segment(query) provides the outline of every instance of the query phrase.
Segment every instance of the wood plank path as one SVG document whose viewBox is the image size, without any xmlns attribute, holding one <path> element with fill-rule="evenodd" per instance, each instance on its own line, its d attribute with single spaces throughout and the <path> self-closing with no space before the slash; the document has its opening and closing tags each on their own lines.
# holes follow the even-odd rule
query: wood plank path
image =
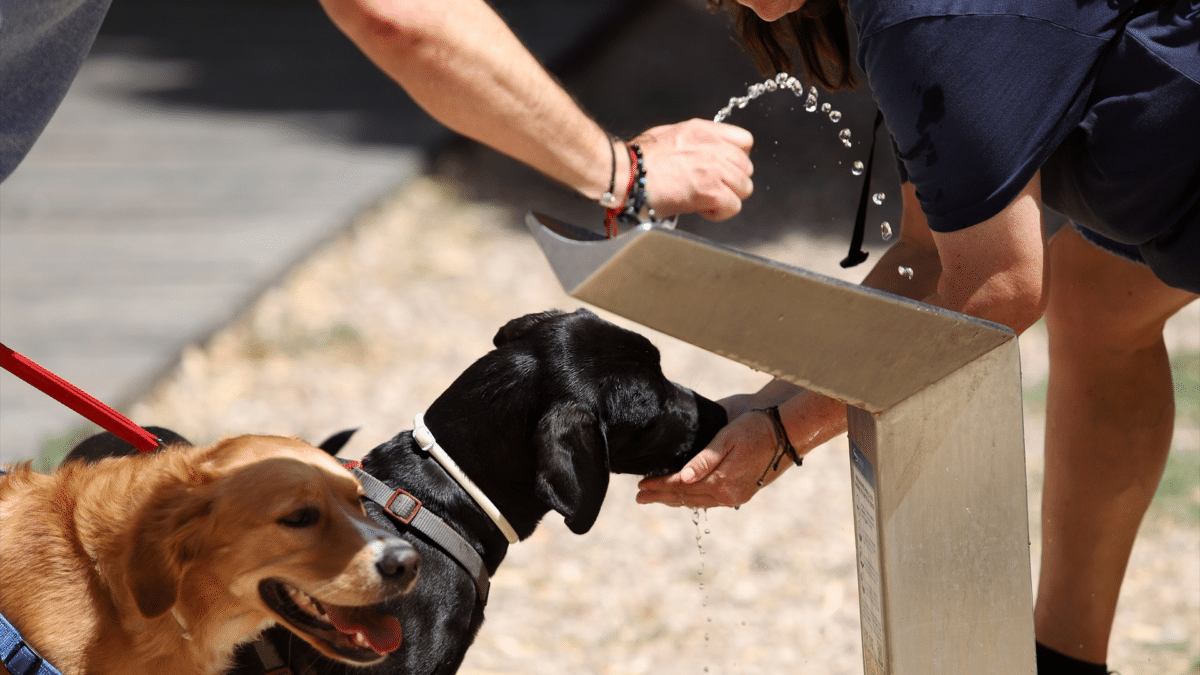
<svg viewBox="0 0 1200 675">
<path fill-rule="evenodd" d="M 100 35 L 64 103 L 26 160 L 0 188 L 0 340 L 113 406 L 125 406 L 176 361 L 182 348 L 219 328 L 293 265 L 343 228 L 355 214 L 423 169 L 428 152 L 454 138 L 387 80 L 334 28 L 315 3 L 160 0 L 116 0 Z M 626 12 L 626 0 L 562 3 L 549 1 L 509 3 L 510 20 L 543 61 L 560 62 Z M 4 371 L 0 375 L 0 464 L 35 456 L 43 445 L 69 434 L 84 420 Z"/>
</svg>

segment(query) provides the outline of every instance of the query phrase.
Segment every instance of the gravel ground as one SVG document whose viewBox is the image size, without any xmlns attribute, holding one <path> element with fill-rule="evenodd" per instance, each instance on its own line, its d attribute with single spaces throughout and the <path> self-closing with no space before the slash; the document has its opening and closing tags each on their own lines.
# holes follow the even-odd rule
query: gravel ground
<svg viewBox="0 0 1200 675">
<path fill-rule="evenodd" d="M 508 203 L 482 198 L 462 167 L 497 161 L 466 152 L 382 201 L 248 308 L 240 319 L 184 354 L 179 367 L 131 408 L 134 420 L 172 427 L 197 443 L 245 432 L 282 433 L 316 441 L 347 427 L 362 428 L 343 455 L 356 456 L 402 429 L 469 363 L 487 351 L 494 331 L 511 317 L 552 308 L 573 309 L 580 305 L 563 293 L 520 220 L 529 188 L 512 172 L 523 198 Z M 512 548 L 497 576 L 487 620 L 461 671 L 468 675 L 589 673 L 621 675 L 653 672 L 752 674 L 785 672 L 862 673 L 846 441 L 835 439 L 741 510 L 692 511 L 635 505 L 635 478 L 617 477 L 596 527 L 585 536 L 574 536 L 553 513 L 529 540 Z M 1135 550 L 1111 649 L 1111 665 L 1127 675 L 1200 672 L 1200 527 L 1192 516 L 1200 499 L 1196 476 L 1190 476 L 1191 492 L 1175 499 L 1183 509 L 1155 509 Z M 714 355 L 601 313 L 648 336 L 661 348 L 666 375 L 713 398 L 758 388 L 767 377 Z M 825 240 L 789 235 L 747 248 L 853 282 L 864 273 L 839 269 L 845 239 Z M 1030 498 L 1035 543 L 1041 467 L 1041 420 L 1033 404 L 1027 419 Z M 1196 303 L 1170 327 L 1175 352 L 1200 352 L 1200 309 Z M 1044 338 L 1036 327 L 1022 338 L 1025 380 L 1035 386 L 1045 375 Z M 1195 424 L 1181 419 L 1178 455 L 1200 452 Z M 553 214 L 553 190 L 544 191 Z"/>
</svg>

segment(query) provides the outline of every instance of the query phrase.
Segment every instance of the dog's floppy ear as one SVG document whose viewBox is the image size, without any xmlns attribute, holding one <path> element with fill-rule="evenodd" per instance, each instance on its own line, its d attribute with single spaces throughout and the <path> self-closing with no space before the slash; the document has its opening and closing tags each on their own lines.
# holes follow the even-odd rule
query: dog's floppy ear
<svg viewBox="0 0 1200 675">
<path fill-rule="evenodd" d="M 493 339 L 494 347 L 500 347 L 523 336 L 545 321 L 564 314 L 557 310 L 550 310 L 545 312 L 529 314 L 511 320 L 499 329 Z"/>
<path fill-rule="evenodd" d="M 572 532 L 579 534 L 587 532 L 596 520 L 609 483 L 609 465 L 607 447 L 598 419 L 594 414 L 574 404 L 560 404 L 541 418 L 533 440 L 537 464 L 535 488 L 536 497 L 564 516 L 565 522 Z"/>
<path fill-rule="evenodd" d="M 127 549 L 125 563 L 127 583 L 140 611 L 145 617 L 154 618 L 167 612 L 176 602 L 185 565 L 198 555 L 207 523 L 207 517 L 213 507 L 208 486 L 183 483 L 175 483 L 160 488 L 152 498 L 135 523 Z"/>
</svg>

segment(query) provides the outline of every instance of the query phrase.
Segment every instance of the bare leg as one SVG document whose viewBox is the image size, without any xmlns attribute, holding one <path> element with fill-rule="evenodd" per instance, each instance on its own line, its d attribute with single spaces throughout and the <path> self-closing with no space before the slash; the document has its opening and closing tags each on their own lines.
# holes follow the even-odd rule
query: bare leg
<svg viewBox="0 0 1200 675">
<path fill-rule="evenodd" d="M 1169 449 L 1174 423 L 1174 400 L 1168 358 L 1161 334 L 1164 321 L 1197 296 L 1165 286 L 1146 268 L 1102 252 L 1067 226 L 1050 243 L 1050 294 L 1046 317 L 1050 340 L 1050 376 L 1047 407 L 1045 486 L 1043 496 L 1042 564 L 1034 621 L 1039 642 L 1070 657 L 1104 664 L 1121 583 L 1138 528 L 1159 483 Z"/>
</svg>

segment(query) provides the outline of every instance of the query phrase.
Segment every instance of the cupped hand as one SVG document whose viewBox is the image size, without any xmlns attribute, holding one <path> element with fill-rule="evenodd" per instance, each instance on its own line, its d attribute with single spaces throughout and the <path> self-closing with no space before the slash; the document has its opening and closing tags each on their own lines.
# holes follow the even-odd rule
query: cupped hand
<svg viewBox="0 0 1200 675">
<path fill-rule="evenodd" d="M 683 506 L 695 508 L 707 508 L 719 506 L 738 506 L 750 500 L 762 486 L 769 484 L 793 464 L 789 457 L 775 465 L 776 442 L 771 422 L 763 412 L 753 411 L 741 415 L 719 432 L 705 449 L 700 452 L 678 473 L 669 476 L 645 479 L 640 482 L 637 502 L 643 504 L 659 503 L 671 506 Z"/>
<path fill-rule="evenodd" d="M 740 212 L 742 203 L 753 191 L 753 166 L 748 156 L 754 139 L 747 130 L 732 125 L 697 119 L 691 119 L 683 122 L 651 128 L 635 138 L 643 152 L 648 201 L 660 217 L 695 212 L 710 220 L 719 221 L 730 218 Z"/>
</svg>

